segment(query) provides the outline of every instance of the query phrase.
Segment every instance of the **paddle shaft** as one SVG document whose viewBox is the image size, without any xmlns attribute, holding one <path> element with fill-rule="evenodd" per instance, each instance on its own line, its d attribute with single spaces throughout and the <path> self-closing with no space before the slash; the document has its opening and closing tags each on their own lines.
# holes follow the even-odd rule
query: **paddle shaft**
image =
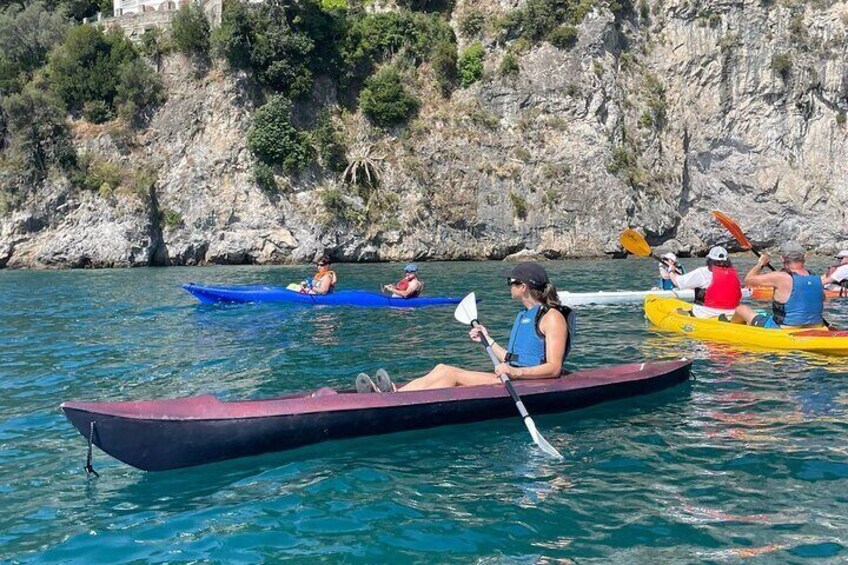
<svg viewBox="0 0 848 565">
<path fill-rule="evenodd" d="M 666 265 L 666 263 L 659 257 L 654 253 L 652 252 L 650 255 L 651 259 L 652 258 L 662 265 Z M 674 270 L 676 274 L 681 275 L 683 274 L 682 270 L 678 267 L 674 267 Z"/>
<path fill-rule="evenodd" d="M 498 377 L 504 385 L 515 403 L 518 410 L 523 419 L 531 418 L 517 392 L 507 374 L 498 374 Z M 481 340 L 480 342 L 495 367 L 500 363 L 492 348 L 492 344 L 481 331 L 480 336 Z M 475 320 L 471 322 L 472 327 L 476 327 L 480 324 Z"/>
</svg>

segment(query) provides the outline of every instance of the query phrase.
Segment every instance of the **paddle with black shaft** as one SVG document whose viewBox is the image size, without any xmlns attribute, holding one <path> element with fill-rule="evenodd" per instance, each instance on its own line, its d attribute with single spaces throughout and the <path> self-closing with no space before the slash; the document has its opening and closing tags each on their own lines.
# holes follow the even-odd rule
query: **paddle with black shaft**
<svg viewBox="0 0 848 565">
<path fill-rule="evenodd" d="M 719 210 L 715 210 L 710 213 L 714 218 L 726 228 L 743 249 L 750 250 L 759 259 L 761 254 L 748 239 L 737 222 Z M 837 331 L 836 327 L 823 317 L 822 322 L 830 331 Z M 773 271 L 777 271 L 770 263 L 766 263 L 766 267 Z"/>
<path fill-rule="evenodd" d="M 638 232 L 632 229 L 628 228 L 621 234 L 619 239 L 620 243 L 624 249 L 633 254 L 642 257 L 651 257 L 659 263 L 665 266 L 665 262 L 653 252 L 650 246 L 642 235 Z M 679 267 L 673 268 L 677 274 L 683 274 Z"/>
<path fill-rule="evenodd" d="M 762 257 L 760 253 L 747 238 L 739 225 L 735 221 L 725 214 L 717 210 L 715 210 L 710 213 L 714 218 L 726 228 L 743 249 L 750 250 L 758 258 Z M 771 271 L 775 271 L 775 268 L 769 263 L 765 264 Z"/>
<path fill-rule="evenodd" d="M 551 445 L 545 439 L 538 431 L 531 417 L 509 378 L 507 374 L 499 374 L 498 377 L 505 386 L 516 406 L 533 440 L 540 449 L 550 456 L 559 459 L 563 459 L 562 455 Z M 455 310 L 455 319 L 463 324 L 476 328 L 479 324 L 477 318 L 476 295 L 472 292 L 463 299 Z M 492 344 L 481 331 L 479 340 L 496 368 L 499 362 L 492 349 Z"/>
</svg>

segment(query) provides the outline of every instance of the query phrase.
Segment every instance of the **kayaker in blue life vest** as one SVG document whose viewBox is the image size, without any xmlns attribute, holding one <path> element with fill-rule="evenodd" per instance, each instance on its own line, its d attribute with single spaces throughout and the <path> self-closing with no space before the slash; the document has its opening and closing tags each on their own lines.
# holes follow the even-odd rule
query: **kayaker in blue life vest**
<svg viewBox="0 0 848 565">
<path fill-rule="evenodd" d="M 418 268 L 416 264 L 409 264 L 404 267 L 404 277 L 394 285 L 388 284 L 383 287 L 384 290 L 392 293 L 392 298 L 414 298 L 420 295 L 423 290 L 424 286 L 418 277 Z"/>
<path fill-rule="evenodd" d="M 679 274 L 685 274 L 686 270 L 684 266 L 678 262 L 677 256 L 671 252 L 667 252 L 659 258 L 663 261 L 659 266 L 659 276 L 657 284 L 657 288 L 661 290 L 674 290 L 676 287 L 671 277 L 672 272 Z"/>
<path fill-rule="evenodd" d="M 682 275 L 671 273 L 671 279 L 679 289 L 695 289 L 695 298 L 693 307 L 691 311 L 692 316 L 704 319 L 724 316 L 729 320 L 734 314 L 742 296 L 738 275 L 729 258 L 727 250 L 719 245 L 710 249 L 706 259 L 706 266 L 694 270 L 690 273 Z"/>
<path fill-rule="evenodd" d="M 767 253 L 763 253 L 756 264 L 746 276 L 744 281 L 746 285 L 770 287 L 774 289 L 771 315 L 761 314 L 744 305 L 738 307 L 733 321 L 766 328 L 817 326 L 823 325 L 824 291 L 822 277 L 811 274 L 805 267 L 805 251 L 797 242 L 788 242 L 781 247 L 783 270 L 761 274 L 762 269 L 769 263 L 770 257 Z"/>
<path fill-rule="evenodd" d="M 574 328 L 573 312 L 559 302 L 556 289 L 542 266 L 534 261 L 518 264 L 505 274 L 512 299 L 520 301 L 523 307 L 516 318 L 506 347 L 493 342 L 492 349 L 501 362 L 493 372 L 474 371 L 440 363 L 426 375 L 404 385 L 398 391 L 410 391 L 460 386 L 470 386 L 502 383 L 497 375 L 505 373 L 512 379 L 536 379 L 557 378 L 563 374 L 563 364 L 570 350 Z M 356 379 L 357 392 L 366 392 L 395 390 L 390 381 L 386 382 L 387 376 L 383 370 L 376 372 L 377 382 L 362 372 Z M 481 342 L 481 333 L 491 340 L 487 329 L 481 324 L 469 331 L 469 337 L 476 342 Z"/>
</svg>

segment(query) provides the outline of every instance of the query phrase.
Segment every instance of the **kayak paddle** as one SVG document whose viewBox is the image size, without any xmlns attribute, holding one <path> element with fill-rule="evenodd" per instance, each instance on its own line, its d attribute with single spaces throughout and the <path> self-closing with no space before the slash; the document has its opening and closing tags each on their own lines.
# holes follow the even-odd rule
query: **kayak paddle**
<svg viewBox="0 0 848 565">
<path fill-rule="evenodd" d="M 659 263 L 665 265 L 664 261 L 654 253 L 644 237 L 635 230 L 628 228 L 621 235 L 619 239 L 620 243 L 624 249 L 633 254 L 642 257 L 651 257 Z M 676 274 L 682 274 L 679 268 L 675 267 Z"/>
<path fill-rule="evenodd" d="M 563 459 L 563 457 L 538 431 L 535 425 L 507 374 L 499 374 L 498 377 L 505 386 L 516 406 L 534 442 L 543 452 L 557 459 Z M 456 308 L 454 316 L 456 320 L 463 324 L 475 327 L 479 325 L 477 318 L 476 296 L 473 291 L 465 297 Z M 481 331 L 481 343 L 496 368 L 499 362 L 492 349 L 492 344 Z"/>
<path fill-rule="evenodd" d="M 725 214 L 717 210 L 711 211 L 711 214 L 714 218 L 726 228 L 743 249 L 750 250 L 759 258 L 761 254 L 753 245 L 745 235 L 738 223 Z M 775 271 L 775 268 L 769 263 L 765 264 L 771 271 Z"/>
</svg>

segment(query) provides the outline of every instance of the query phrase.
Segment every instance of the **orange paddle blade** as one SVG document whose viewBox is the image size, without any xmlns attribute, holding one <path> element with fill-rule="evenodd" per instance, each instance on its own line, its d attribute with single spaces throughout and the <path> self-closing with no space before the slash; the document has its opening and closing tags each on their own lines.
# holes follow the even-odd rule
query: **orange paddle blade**
<svg viewBox="0 0 848 565">
<path fill-rule="evenodd" d="M 620 243 L 625 250 L 637 256 L 646 257 L 650 256 L 652 251 L 650 246 L 642 235 L 632 229 L 628 228 L 621 235 L 619 239 Z"/>
<path fill-rule="evenodd" d="M 729 231 L 737 241 L 743 249 L 751 249 L 752 245 L 745 235 L 740 226 L 735 221 L 725 214 L 717 210 L 713 210 L 710 214 Z"/>
</svg>

